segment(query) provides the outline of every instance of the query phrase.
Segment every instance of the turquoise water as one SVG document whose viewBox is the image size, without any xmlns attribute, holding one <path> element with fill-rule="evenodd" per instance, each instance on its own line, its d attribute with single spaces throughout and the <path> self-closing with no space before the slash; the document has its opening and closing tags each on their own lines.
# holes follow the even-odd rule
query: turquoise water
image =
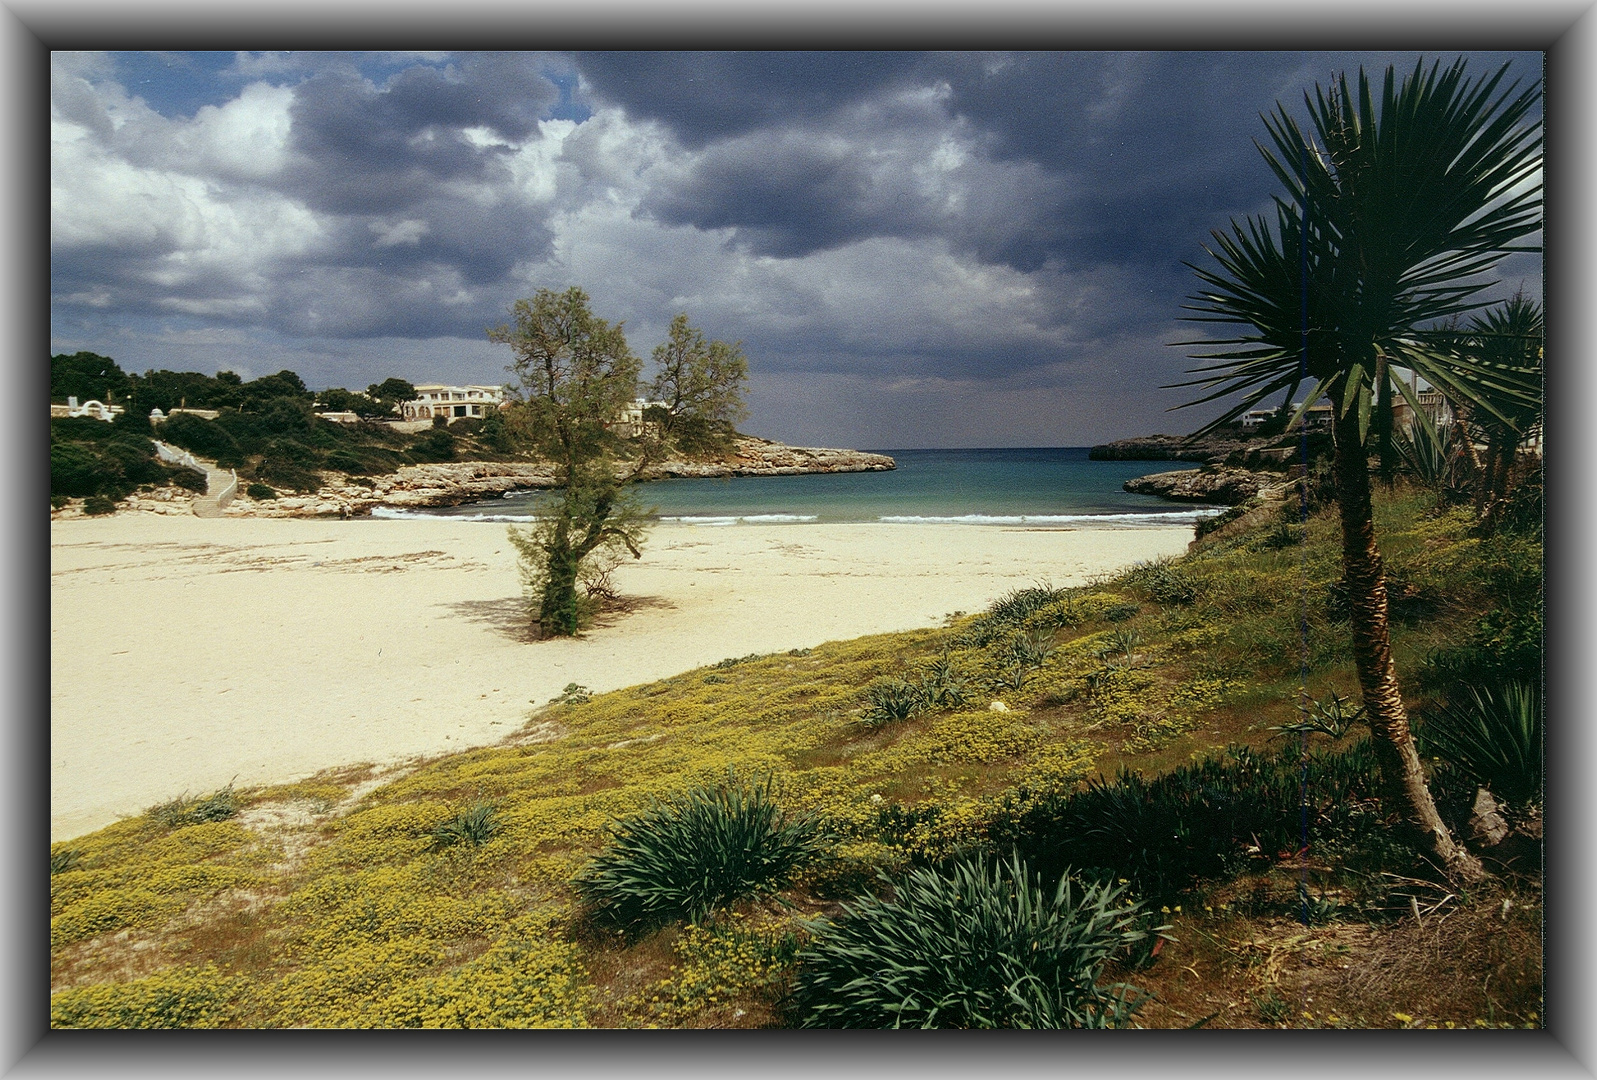
<svg viewBox="0 0 1597 1080">
<path fill-rule="evenodd" d="M 673 479 L 638 485 L 637 496 L 662 520 L 709 526 L 866 522 L 902 523 L 947 522 L 977 525 L 1022 525 L 1030 527 L 1135 526 L 1189 524 L 1222 508 L 1171 503 L 1154 497 L 1127 493 L 1120 488 L 1126 479 L 1188 465 L 1154 461 L 1090 461 L 1085 447 L 1071 448 L 958 450 L 887 450 L 899 467 L 889 472 L 708 479 Z M 514 492 L 503 498 L 454 507 L 412 511 L 380 510 L 376 516 L 440 516 L 490 521 L 530 521 L 546 493 Z"/>
</svg>

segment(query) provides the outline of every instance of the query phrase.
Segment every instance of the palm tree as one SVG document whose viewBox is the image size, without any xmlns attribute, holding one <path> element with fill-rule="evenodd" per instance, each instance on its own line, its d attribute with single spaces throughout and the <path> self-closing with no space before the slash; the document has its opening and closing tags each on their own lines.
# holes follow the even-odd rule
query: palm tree
<svg viewBox="0 0 1597 1080">
<path fill-rule="evenodd" d="M 1341 522 L 1355 661 L 1366 712 L 1388 778 L 1400 790 L 1405 813 L 1449 872 L 1468 878 L 1481 875 L 1479 863 L 1453 839 L 1437 812 L 1416 753 L 1391 653 L 1385 577 L 1373 527 L 1367 442 L 1378 395 L 1393 384 L 1418 412 L 1411 387 L 1386 375 L 1393 365 L 1410 369 L 1444 392 L 1502 419 L 1494 399 L 1527 400 L 1531 392 L 1514 374 L 1441 347 L 1426 327 L 1483 305 L 1476 298 L 1491 282 L 1481 279 L 1506 251 L 1539 249 L 1518 245 L 1541 228 L 1541 122 L 1531 115 L 1540 90 L 1500 89 L 1508 68 L 1471 82 L 1461 59 L 1446 70 L 1420 63 L 1398 86 L 1393 69 L 1387 69 L 1378 114 L 1369 80 L 1361 69 L 1353 91 L 1346 76 L 1306 97 L 1313 133 L 1306 133 L 1282 105 L 1265 122 L 1274 147 L 1260 150 L 1288 193 L 1276 201 L 1275 222 L 1258 217 L 1214 233 L 1216 269 L 1192 268 L 1204 284 L 1188 306 L 1195 321 L 1248 326 L 1232 338 L 1180 344 L 1218 346 L 1181 386 L 1199 386 L 1208 391 L 1187 406 L 1241 393 L 1240 400 L 1204 430 L 1218 427 L 1278 392 L 1288 401 L 1308 382 L 1305 409 L 1323 396 L 1333 404 L 1334 481 Z"/>
<path fill-rule="evenodd" d="M 1506 494 L 1509 479 L 1521 442 L 1539 430 L 1543 415 L 1542 383 L 1544 348 L 1544 319 L 1541 304 L 1520 292 L 1502 304 L 1472 319 L 1464 343 L 1476 360 L 1498 371 L 1510 371 L 1535 389 L 1533 403 L 1502 395 L 1494 399 L 1495 409 L 1482 422 L 1488 446 L 1478 497 L 1483 520 L 1490 526 Z"/>
</svg>

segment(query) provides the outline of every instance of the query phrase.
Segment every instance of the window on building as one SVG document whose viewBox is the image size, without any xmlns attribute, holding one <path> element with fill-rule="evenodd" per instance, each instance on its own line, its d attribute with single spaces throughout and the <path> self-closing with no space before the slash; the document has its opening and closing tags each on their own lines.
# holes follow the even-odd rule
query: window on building
<svg viewBox="0 0 1597 1080">
<path fill-rule="evenodd" d="M 467 415 L 467 406 L 463 405 L 454 406 L 454 415 L 457 417 L 463 417 Z"/>
</svg>

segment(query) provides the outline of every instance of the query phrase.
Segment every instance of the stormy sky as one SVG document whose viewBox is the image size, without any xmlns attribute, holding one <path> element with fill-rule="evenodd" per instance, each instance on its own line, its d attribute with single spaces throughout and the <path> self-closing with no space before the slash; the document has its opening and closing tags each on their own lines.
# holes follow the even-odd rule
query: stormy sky
<svg viewBox="0 0 1597 1080">
<path fill-rule="evenodd" d="M 51 352 L 94 350 L 130 369 L 233 370 L 249 378 L 291 367 L 315 389 L 383 380 L 503 383 L 509 353 L 485 338 L 518 296 L 580 284 L 645 359 L 681 310 L 710 337 L 742 341 L 750 361 L 748 432 L 795 443 L 873 448 L 1078 445 L 1149 432 L 1191 430 L 1215 410 L 1167 413 L 1187 392 L 1161 389 L 1191 363 L 1173 343 L 1195 333 L 1179 320 L 1210 230 L 1267 208 L 1277 185 L 1254 144 L 1277 100 L 1302 115 L 1303 91 L 1343 70 L 1412 69 L 1419 53 L 819 53 L 599 54 L 53 53 L 51 75 Z M 1540 53 L 1470 53 L 1472 74 L 1511 64 L 1511 80 L 1540 81 Z M 1541 290 L 1541 257 L 1518 254 L 1500 266 L 1498 293 Z"/>
</svg>

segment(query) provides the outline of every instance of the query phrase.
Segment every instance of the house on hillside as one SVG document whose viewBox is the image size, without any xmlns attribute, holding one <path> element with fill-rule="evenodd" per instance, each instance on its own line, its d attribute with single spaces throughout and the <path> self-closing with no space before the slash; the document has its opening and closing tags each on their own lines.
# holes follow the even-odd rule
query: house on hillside
<svg viewBox="0 0 1597 1080">
<path fill-rule="evenodd" d="M 51 419 L 58 418 L 89 417 L 108 422 L 124 412 L 124 407 L 119 405 L 107 405 L 97 400 L 91 399 L 80 405 L 76 396 L 69 396 L 66 405 L 51 404 L 50 411 Z"/>
<path fill-rule="evenodd" d="M 656 425 L 643 419 L 645 411 L 651 407 L 668 408 L 666 402 L 635 399 L 622 408 L 615 419 L 605 426 L 610 430 L 624 438 L 635 438 L 646 434 L 657 435 Z"/>
<path fill-rule="evenodd" d="M 456 386 L 440 384 L 416 384 L 417 397 L 401 404 L 401 415 L 405 421 L 428 420 L 443 416 L 449 424 L 458 418 L 482 418 L 506 406 L 503 388 L 498 386 L 472 385 Z"/>
</svg>

